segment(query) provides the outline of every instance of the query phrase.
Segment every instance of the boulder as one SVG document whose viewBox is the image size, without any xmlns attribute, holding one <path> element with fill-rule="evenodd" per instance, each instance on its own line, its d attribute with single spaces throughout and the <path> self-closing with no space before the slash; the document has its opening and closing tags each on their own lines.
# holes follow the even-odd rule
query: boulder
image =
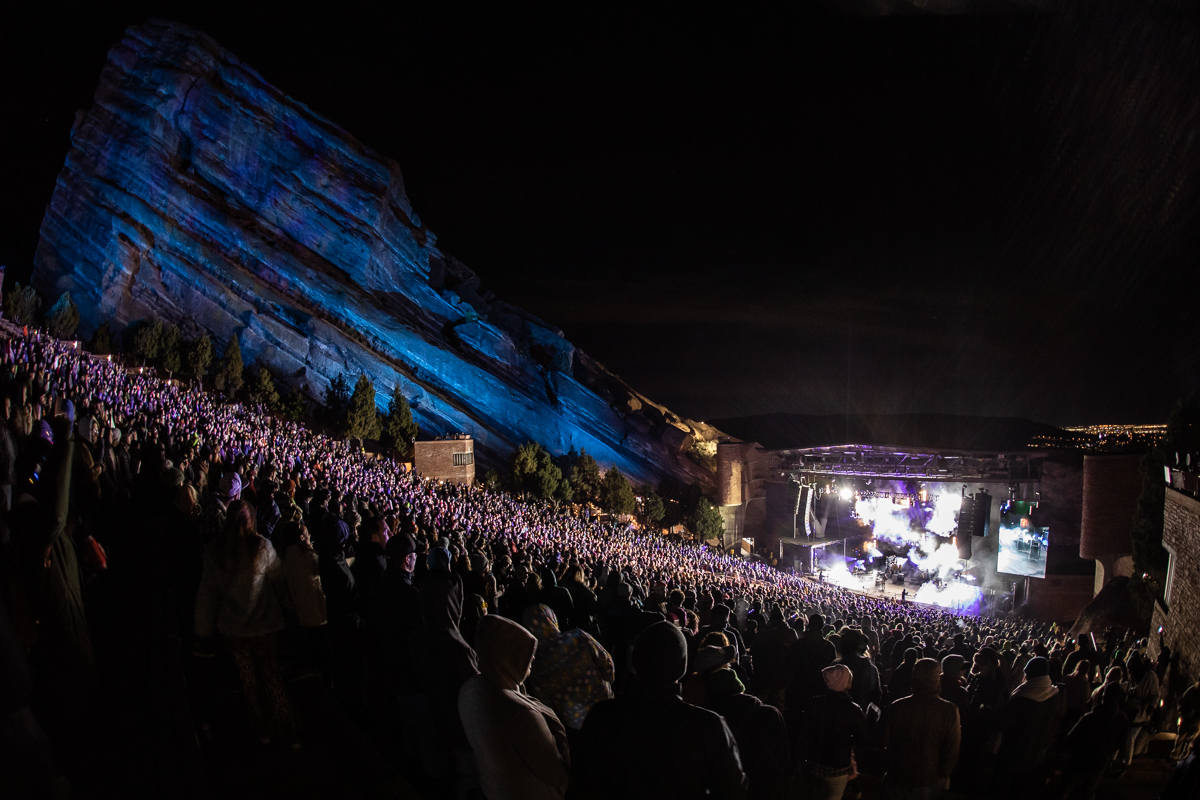
<svg viewBox="0 0 1200 800">
<path fill-rule="evenodd" d="M 560 330 L 484 291 L 479 276 L 437 247 L 437 239 L 410 205 L 399 166 L 272 85 L 205 34 L 176 23 L 154 20 L 130 28 L 108 54 L 92 106 L 76 120 L 70 148 L 40 229 L 33 282 L 48 297 L 69 289 L 80 306 L 83 337 L 108 320 L 116 331 L 139 319 L 158 318 L 208 331 L 221 347 L 237 336 L 247 363 L 263 363 L 285 382 L 318 396 L 337 373 L 367 374 L 376 385 L 381 410 L 396 386 L 410 398 L 415 419 L 426 434 L 470 433 L 482 468 L 502 465 L 517 444 L 534 439 L 558 455 L 576 446 L 644 483 L 671 477 L 712 486 L 713 474 L 680 455 L 687 433 L 674 426 L 657 427 L 662 411 L 633 425 L 614 408 L 613 397 L 633 397 L 649 411 L 648 401 L 573 346 Z M 622 414 L 642 413 L 629 401 Z M 651 430 L 668 430 L 668 442 Z"/>
</svg>

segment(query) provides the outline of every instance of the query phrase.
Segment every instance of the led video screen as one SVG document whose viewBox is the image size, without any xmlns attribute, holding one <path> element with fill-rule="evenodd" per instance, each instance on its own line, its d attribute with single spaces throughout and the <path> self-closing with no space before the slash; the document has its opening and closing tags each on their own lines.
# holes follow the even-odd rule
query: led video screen
<svg viewBox="0 0 1200 800">
<path fill-rule="evenodd" d="M 1048 527 L 1037 524 L 1045 514 L 1039 514 L 1039 504 L 1035 502 L 1010 500 L 1001 504 L 997 572 L 1044 579 L 1046 570 L 1046 556 L 1048 545 Z"/>
</svg>

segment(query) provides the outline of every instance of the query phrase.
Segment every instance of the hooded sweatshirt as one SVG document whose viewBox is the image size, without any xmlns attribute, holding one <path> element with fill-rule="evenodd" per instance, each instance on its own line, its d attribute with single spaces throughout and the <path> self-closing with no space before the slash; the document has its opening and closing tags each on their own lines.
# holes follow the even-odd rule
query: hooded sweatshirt
<svg viewBox="0 0 1200 800">
<path fill-rule="evenodd" d="M 489 800 L 552 800 L 564 797 L 569 773 L 569 755 L 564 727 L 552 710 L 524 692 L 522 684 L 529 672 L 537 644 L 536 638 L 518 624 L 499 616 L 486 616 L 480 622 L 476 636 L 480 673 L 466 681 L 459 694 L 459 713 L 469 741 L 479 763 L 481 787 Z"/>
<path fill-rule="evenodd" d="M 940 698 L 940 665 L 932 659 L 920 659 L 914 666 L 912 672 L 912 695 L 898 700 L 891 707 L 887 722 L 887 745 L 888 777 L 905 788 L 919 789 L 928 787 L 950 777 L 957 760 L 961 741 L 961 730 L 958 708 L 952 703 Z"/>
<path fill-rule="evenodd" d="M 423 624 L 411 634 L 409 646 L 417 687 L 401 688 L 402 694 L 418 687 L 427 694 L 437 724 L 452 747 L 465 747 L 466 740 L 458 714 L 459 691 L 466 680 L 478 672 L 476 653 L 459 632 L 462 609 L 462 586 L 458 575 L 436 571 L 427 575 L 420 588 L 419 603 Z"/>
<path fill-rule="evenodd" d="M 560 633 L 554 611 L 544 604 L 536 604 L 526 609 L 523 616 L 524 626 L 538 639 L 538 648 L 529 680 L 529 691 L 552 708 L 564 724 L 576 730 L 581 728 L 589 710 L 597 703 L 613 696 L 611 685 L 615 675 L 613 659 L 592 636 L 580 629 Z"/>
</svg>

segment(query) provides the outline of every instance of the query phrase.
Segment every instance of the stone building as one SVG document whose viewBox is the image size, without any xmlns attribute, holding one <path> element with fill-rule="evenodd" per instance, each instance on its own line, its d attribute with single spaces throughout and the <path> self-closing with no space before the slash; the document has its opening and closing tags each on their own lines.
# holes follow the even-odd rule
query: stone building
<svg viewBox="0 0 1200 800">
<path fill-rule="evenodd" d="M 1096 560 L 1093 593 L 1097 593 L 1115 576 L 1132 576 L 1132 539 L 1130 533 L 1142 482 L 1140 467 L 1142 456 L 1138 454 L 1087 454 L 1083 463 L 1082 518 L 1079 552 L 1082 558 Z"/>
<path fill-rule="evenodd" d="M 1200 501 L 1172 488 L 1165 490 L 1163 544 L 1170 557 L 1166 583 L 1164 589 L 1164 600 L 1156 602 L 1152 621 L 1151 654 L 1158 657 L 1158 631 L 1162 631 L 1162 640 L 1178 657 L 1182 670 L 1194 680 L 1200 675 Z"/>
<path fill-rule="evenodd" d="M 454 436 L 427 441 L 414 441 L 413 459 L 415 472 L 426 478 L 473 485 L 475 477 L 474 442 L 469 435 L 459 434 Z"/>
</svg>

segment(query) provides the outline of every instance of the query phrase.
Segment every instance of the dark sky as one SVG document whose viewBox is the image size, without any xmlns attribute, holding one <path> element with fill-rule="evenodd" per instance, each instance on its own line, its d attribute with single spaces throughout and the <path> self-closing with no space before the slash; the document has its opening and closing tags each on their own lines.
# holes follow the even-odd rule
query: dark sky
<svg viewBox="0 0 1200 800">
<path fill-rule="evenodd" d="M 350 4 L 294 3 L 276 10 L 246 2 L 235 14 L 214 3 L 95 4 L 23 21 L 5 43 L 1 143 L 5 167 L 0 213 L 0 262 L 19 278 L 29 274 L 41 216 L 64 158 L 75 110 L 89 105 L 106 53 L 127 25 L 155 16 L 181 20 L 210 34 L 276 85 L 401 164 L 411 202 L 446 250 L 474 269 L 494 294 L 540 315 L 647 395 L 695 419 L 767 412 L 947 412 L 1025 416 L 1056 424 L 1162 421 L 1179 394 L 1200 387 L 1200 250 L 1200 25 L 1190 3 L 1086 2 L 1049 12 L 866 17 L 840 13 L 831 0 L 749 10 L 728 3 L 704 13 L 692 5 L 615 11 L 611 3 L 557 11 L 430 11 L 406 2 L 367 12 Z"/>
</svg>

